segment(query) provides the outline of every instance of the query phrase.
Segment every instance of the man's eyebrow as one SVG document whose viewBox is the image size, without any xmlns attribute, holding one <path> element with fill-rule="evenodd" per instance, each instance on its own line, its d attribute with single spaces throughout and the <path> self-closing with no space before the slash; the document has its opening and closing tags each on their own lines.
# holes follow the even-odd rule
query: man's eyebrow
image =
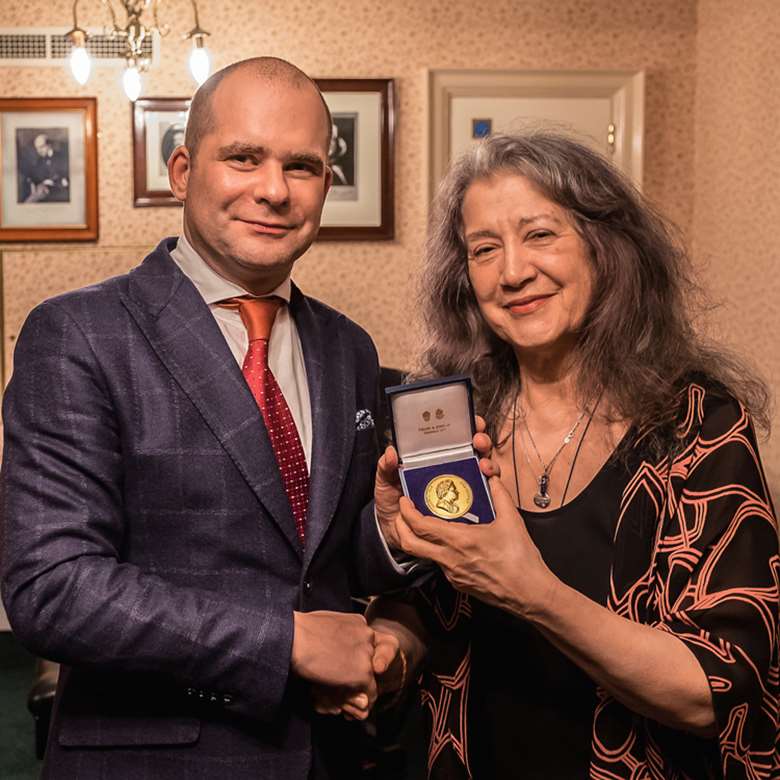
<svg viewBox="0 0 780 780">
<path fill-rule="evenodd" d="M 319 155 L 312 153 L 294 153 L 289 155 L 285 159 L 285 163 L 298 163 L 311 166 L 318 174 L 324 170 L 325 164 L 325 160 Z"/>
<path fill-rule="evenodd" d="M 264 156 L 266 151 L 264 147 L 252 144 L 241 142 L 234 142 L 218 148 L 218 159 L 226 159 L 235 155 L 251 155 L 259 157 Z"/>
</svg>

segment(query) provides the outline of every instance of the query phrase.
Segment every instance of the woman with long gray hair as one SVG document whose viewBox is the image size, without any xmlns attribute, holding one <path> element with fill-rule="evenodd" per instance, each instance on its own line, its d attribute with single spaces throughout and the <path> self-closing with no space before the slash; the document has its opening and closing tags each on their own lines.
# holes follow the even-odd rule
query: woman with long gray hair
<svg viewBox="0 0 780 780">
<path fill-rule="evenodd" d="M 497 518 L 490 525 L 470 526 L 422 516 L 404 499 L 397 540 L 407 553 L 439 563 L 436 577 L 404 599 L 377 599 L 369 610 L 373 624 L 397 635 L 402 651 L 382 680 L 384 690 L 397 692 L 423 669 L 423 704 L 428 717 L 431 778 L 753 778 L 778 776 L 778 546 L 776 520 L 758 456 L 753 426 L 767 427 L 767 389 L 738 359 L 702 338 L 694 327 L 698 296 L 685 252 L 671 227 L 605 159 L 584 145 L 554 132 L 492 136 L 456 161 L 441 186 L 434 209 L 421 285 L 426 337 L 416 376 L 472 375 L 477 410 L 486 420 L 501 475 L 490 480 Z M 392 465 L 398 456 L 390 448 L 381 466 Z"/>
</svg>

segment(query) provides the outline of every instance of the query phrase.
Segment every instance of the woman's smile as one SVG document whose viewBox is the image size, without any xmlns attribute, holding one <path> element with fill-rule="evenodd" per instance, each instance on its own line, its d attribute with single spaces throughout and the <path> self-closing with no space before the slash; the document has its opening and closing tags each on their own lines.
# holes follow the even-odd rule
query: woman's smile
<svg viewBox="0 0 780 780">
<path fill-rule="evenodd" d="M 551 299 L 553 294 L 545 294 L 547 295 L 528 296 L 518 299 L 513 299 L 505 304 L 505 308 L 509 310 L 514 315 L 527 315 L 535 312 Z"/>
</svg>

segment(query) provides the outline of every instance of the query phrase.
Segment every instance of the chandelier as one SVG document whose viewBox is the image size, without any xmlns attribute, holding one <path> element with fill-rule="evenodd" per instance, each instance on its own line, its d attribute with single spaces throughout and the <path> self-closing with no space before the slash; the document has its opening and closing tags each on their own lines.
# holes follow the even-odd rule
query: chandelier
<svg viewBox="0 0 780 780">
<path fill-rule="evenodd" d="M 111 28 L 107 33 L 110 38 L 120 39 L 125 42 L 124 56 L 126 65 L 122 80 L 124 90 L 129 100 L 134 101 L 139 97 L 142 87 L 142 75 L 149 67 L 150 61 L 143 51 L 144 41 L 155 34 L 165 37 L 170 31 L 167 25 L 160 25 L 158 18 L 158 10 L 161 0 L 117 0 L 124 9 L 126 17 L 124 27 L 117 23 L 117 17 L 112 0 L 101 0 L 111 15 Z M 208 78 L 210 70 L 210 58 L 204 39 L 211 34 L 200 27 L 197 0 L 190 0 L 194 16 L 194 26 L 183 38 L 192 41 L 193 46 L 189 59 L 190 72 L 199 86 Z M 91 59 L 86 46 L 89 34 L 78 25 L 77 10 L 79 0 L 73 0 L 73 28 L 65 35 L 72 45 L 70 65 L 73 76 L 82 85 L 86 84 L 91 70 Z M 150 25 L 141 18 L 148 9 L 152 18 Z"/>
</svg>

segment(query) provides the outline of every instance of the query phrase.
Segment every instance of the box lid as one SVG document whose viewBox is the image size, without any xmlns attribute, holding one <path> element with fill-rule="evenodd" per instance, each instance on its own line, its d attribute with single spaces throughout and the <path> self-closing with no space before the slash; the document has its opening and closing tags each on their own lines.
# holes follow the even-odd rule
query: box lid
<svg viewBox="0 0 780 780">
<path fill-rule="evenodd" d="M 444 378 L 419 382 L 387 388 L 393 439 L 401 461 L 418 455 L 466 447 L 470 447 L 475 430 L 471 383 L 467 376 L 452 376 Z"/>
</svg>

